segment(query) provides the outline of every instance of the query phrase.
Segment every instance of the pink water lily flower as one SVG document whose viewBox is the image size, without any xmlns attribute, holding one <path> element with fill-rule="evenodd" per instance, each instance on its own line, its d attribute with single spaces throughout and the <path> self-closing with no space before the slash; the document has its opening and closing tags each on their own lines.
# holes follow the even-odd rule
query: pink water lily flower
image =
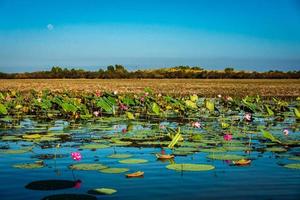
<svg viewBox="0 0 300 200">
<path fill-rule="evenodd" d="M 82 156 L 80 152 L 73 152 L 72 151 L 71 156 L 73 159 L 73 160 L 78 161 L 80 161 L 82 158 Z"/>
<path fill-rule="evenodd" d="M 95 95 L 95 96 L 100 97 L 101 96 L 101 92 L 98 90 L 96 90 Z"/>
<path fill-rule="evenodd" d="M 232 139 L 232 135 L 230 134 L 225 134 L 223 137 L 225 141 L 231 141 Z"/>
<path fill-rule="evenodd" d="M 79 189 L 81 186 L 82 181 L 80 180 L 76 180 L 74 186 L 73 187 L 77 189 Z"/>
<path fill-rule="evenodd" d="M 201 126 L 200 122 L 193 122 L 192 125 L 192 127 L 197 128 L 201 128 Z"/>
<path fill-rule="evenodd" d="M 285 136 L 288 136 L 289 132 L 289 130 L 288 129 L 284 129 L 283 132 Z"/>
<path fill-rule="evenodd" d="M 122 103 L 120 103 L 119 106 L 120 110 L 128 110 L 128 107 Z"/>
</svg>

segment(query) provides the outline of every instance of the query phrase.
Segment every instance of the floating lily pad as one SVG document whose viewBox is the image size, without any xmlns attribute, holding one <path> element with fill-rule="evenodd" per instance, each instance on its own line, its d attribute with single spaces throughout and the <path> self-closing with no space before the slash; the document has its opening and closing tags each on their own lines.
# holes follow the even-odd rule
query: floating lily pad
<svg viewBox="0 0 300 200">
<path fill-rule="evenodd" d="M 98 189 L 93 189 L 88 191 L 89 194 L 98 195 L 109 195 L 113 194 L 117 192 L 117 190 L 109 188 L 96 188 Z"/>
<path fill-rule="evenodd" d="M 139 164 L 148 162 L 148 160 L 142 159 L 126 159 L 118 161 L 123 164 Z"/>
<path fill-rule="evenodd" d="M 106 157 L 108 157 L 108 158 L 123 159 L 128 158 L 133 156 L 130 154 L 113 154 Z"/>
<path fill-rule="evenodd" d="M 75 181 L 65 180 L 43 180 L 39 181 L 34 181 L 30 183 L 25 186 L 26 189 L 37 190 L 57 190 L 70 188 L 74 187 L 76 183 Z"/>
<path fill-rule="evenodd" d="M 55 194 L 57 195 L 53 195 L 47 196 L 41 199 L 44 200 L 96 200 L 98 199 L 94 196 L 85 194 Z"/>
<path fill-rule="evenodd" d="M 208 149 L 203 149 L 199 150 L 202 152 L 211 153 L 220 153 L 225 152 L 227 151 L 223 148 L 210 148 Z"/>
<path fill-rule="evenodd" d="M 283 166 L 290 169 L 298 169 L 299 171 L 300 167 L 300 163 L 293 163 L 291 164 L 287 164 Z"/>
<path fill-rule="evenodd" d="M 14 168 L 27 169 L 35 169 L 44 167 L 44 165 L 40 163 L 23 163 L 21 164 L 17 164 L 13 165 Z"/>
<path fill-rule="evenodd" d="M 35 158 L 44 160 L 45 159 L 50 159 L 59 158 L 63 158 L 69 156 L 68 154 L 36 154 L 38 155 L 31 156 L 31 158 Z"/>
<path fill-rule="evenodd" d="M 293 156 L 288 158 L 289 160 L 293 160 L 300 161 L 300 156 Z"/>
<path fill-rule="evenodd" d="M 82 149 L 101 149 L 111 147 L 109 145 L 103 144 L 87 144 L 79 147 Z"/>
<path fill-rule="evenodd" d="M 179 171 L 206 171 L 211 170 L 215 168 L 213 165 L 201 164 L 169 164 L 171 165 L 167 165 L 166 168 L 169 169 Z"/>
<path fill-rule="evenodd" d="M 245 159 L 245 157 L 240 155 L 230 154 L 210 154 L 206 157 L 208 158 L 218 160 L 238 160 Z"/>
<path fill-rule="evenodd" d="M 98 171 L 101 171 L 99 172 L 106 173 L 114 173 L 112 174 L 117 173 L 123 173 L 129 171 L 129 169 L 127 168 L 106 168 Z"/>
<path fill-rule="evenodd" d="M 265 149 L 266 151 L 277 152 L 284 152 L 288 151 L 284 148 L 280 147 L 270 147 Z"/>
<path fill-rule="evenodd" d="M 28 134 L 24 135 L 23 134 L 22 138 L 27 139 L 37 139 L 41 138 L 41 135 L 39 134 L 33 134 L 27 135 Z"/>
<path fill-rule="evenodd" d="M 79 164 L 74 164 L 70 166 L 71 169 L 78 170 L 101 170 L 106 168 L 108 167 L 102 164 L 92 163 L 81 163 Z"/>
<path fill-rule="evenodd" d="M 1 150 L 0 153 L 9 154 L 21 154 L 26 153 L 30 151 L 31 151 L 32 148 L 31 147 L 29 148 L 15 149 L 13 149 Z"/>
</svg>

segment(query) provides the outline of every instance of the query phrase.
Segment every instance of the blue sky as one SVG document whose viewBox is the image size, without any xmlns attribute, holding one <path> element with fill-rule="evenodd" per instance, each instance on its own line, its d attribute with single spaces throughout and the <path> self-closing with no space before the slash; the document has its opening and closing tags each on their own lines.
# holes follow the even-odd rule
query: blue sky
<svg viewBox="0 0 300 200">
<path fill-rule="evenodd" d="M 169 67 L 175 65 L 195 65 L 210 69 L 222 69 L 229 66 L 239 69 L 264 71 L 272 69 L 287 70 L 300 70 L 300 0 L 253 0 L 249 1 L 237 0 L 106 0 L 48 0 L 0 0 L 0 71 L 7 72 L 45 70 L 54 65 L 65 67 L 77 67 L 92 70 L 112 64 L 122 64 L 131 69 Z"/>
</svg>

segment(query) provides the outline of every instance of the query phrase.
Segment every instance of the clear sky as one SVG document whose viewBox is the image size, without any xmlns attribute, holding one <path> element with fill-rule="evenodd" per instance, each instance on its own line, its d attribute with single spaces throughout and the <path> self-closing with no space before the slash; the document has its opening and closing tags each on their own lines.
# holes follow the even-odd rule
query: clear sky
<svg viewBox="0 0 300 200">
<path fill-rule="evenodd" d="M 263 71 L 272 69 L 287 70 L 300 70 L 300 0 L 175 0 L 16 0 L 0 0 L 0 72 L 30 71 L 50 69 L 54 65 L 65 67 L 78 67 L 91 70 L 95 70 L 101 66 L 106 66 L 110 64 L 122 64 L 132 69 L 145 67 L 150 68 L 167 67 L 175 65 L 193 65 L 202 66 L 208 69 L 222 69 L 229 66 L 238 69 L 245 69 Z"/>
</svg>

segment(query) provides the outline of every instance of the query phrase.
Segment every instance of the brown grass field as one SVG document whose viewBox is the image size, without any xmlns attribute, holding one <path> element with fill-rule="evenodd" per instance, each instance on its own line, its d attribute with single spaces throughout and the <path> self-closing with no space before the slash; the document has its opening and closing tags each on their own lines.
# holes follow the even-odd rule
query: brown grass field
<svg viewBox="0 0 300 200">
<path fill-rule="evenodd" d="M 207 97 L 212 97 L 219 94 L 223 95 L 235 96 L 258 95 L 268 97 L 268 96 L 289 97 L 295 97 L 300 96 L 300 80 L 290 79 L 282 79 L 278 80 L 274 79 L 237 79 L 239 80 L 233 79 L 23 79 L 14 79 L 10 80 L 0 79 L 0 91 L 15 90 L 25 92 L 33 89 L 39 91 L 47 89 L 60 92 L 64 90 L 92 92 L 97 90 L 104 91 L 117 91 L 120 93 L 142 93 L 145 87 L 149 87 L 156 93 L 177 95 L 196 94 Z"/>
</svg>

